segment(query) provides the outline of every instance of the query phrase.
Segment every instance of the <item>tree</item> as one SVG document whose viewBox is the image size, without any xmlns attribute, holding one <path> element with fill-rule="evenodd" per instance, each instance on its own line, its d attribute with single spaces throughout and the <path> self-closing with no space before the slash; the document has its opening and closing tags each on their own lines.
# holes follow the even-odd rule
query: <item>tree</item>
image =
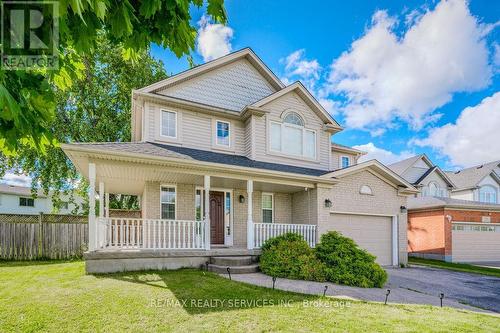
<svg viewBox="0 0 500 333">
<path fill-rule="evenodd" d="M 179 57 L 190 54 L 194 48 L 196 29 L 191 23 L 190 8 L 193 6 L 200 7 L 204 5 L 204 0 L 59 0 L 59 60 L 60 66 L 58 70 L 49 70 L 45 68 L 29 71 L 10 71 L 0 70 L 0 150 L 4 155 L 15 156 L 21 148 L 29 147 L 43 153 L 55 145 L 58 137 L 50 130 L 58 127 L 51 124 L 56 119 L 54 87 L 60 90 L 73 89 L 74 82 L 82 80 L 82 76 L 89 72 L 83 61 L 83 55 L 92 54 L 98 47 L 99 34 L 102 30 L 106 31 L 110 46 L 126 60 L 139 58 L 149 47 L 152 42 L 171 50 Z M 207 0 L 206 11 L 215 22 L 226 23 L 226 16 L 223 0 Z M 50 11 L 43 11 L 44 20 L 50 20 L 54 17 Z"/>
<path fill-rule="evenodd" d="M 55 116 L 48 129 L 56 140 L 60 142 L 113 142 L 130 141 L 131 95 L 132 89 L 142 87 L 167 78 L 162 62 L 151 57 L 148 50 L 143 51 L 137 55 L 140 61 L 125 60 L 121 55 L 122 48 L 114 46 L 105 32 L 101 31 L 98 36 L 95 52 L 81 56 L 81 61 L 84 65 L 83 74 L 80 78 L 74 81 L 70 88 L 64 90 L 56 89 L 54 93 L 55 109 Z M 86 182 L 81 178 L 71 162 L 57 145 L 47 147 L 44 153 L 32 145 L 24 145 L 15 156 L 0 155 L 0 176 L 10 169 L 18 170 L 31 176 L 33 193 L 40 185 L 45 192 L 52 189 L 56 198 L 60 191 L 69 191 L 77 186 L 83 196 L 87 188 Z M 111 196 L 111 203 L 113 208 L 133 208 L 137 206 L 136 198 L 120 197 Z"/>
</svg>

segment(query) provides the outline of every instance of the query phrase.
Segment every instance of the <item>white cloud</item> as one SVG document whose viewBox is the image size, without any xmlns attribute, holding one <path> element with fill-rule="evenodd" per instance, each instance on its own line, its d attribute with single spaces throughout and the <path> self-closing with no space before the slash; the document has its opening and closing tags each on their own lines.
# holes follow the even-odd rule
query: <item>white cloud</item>
<svg viewBox="0 0 500 333">
<path fill-rule="evenodd" d="M 297 80 L 301 81 L 309 91 L 313 94 L 320 104 L 324 107 L 326 111 L 333 115 L 337 114 L 340 106 L 338 102 L 323 95 L 322 91 L 318 87 L 318 81 L 320 80 L 322 69 L 317 59 L 309 60 L 305 58 L 305 49 L 300 49 L 293 52 L 284 58 L 280 59 L 280 63 L 285 66 L 285 76 L 281 78 L 282 82 L 287 86 Z"/>
<path fill-rule="evenodd" d="M 227 26 L 220 24 L 211 24 L 209 20 L 206 16 L 203 16 L 198 23 L 199 26 L 197 44 L 197 49 L 205 61 L 209 61 L 227 54 L 231 52 L 232 48 L 231 44 L 231 40 L 233 36 L 233 29 Z"/>
<path fill-rule="evenodd" d="M 321 67 L 316 59 L 310 60 L 304 59 L 305 49 L 301 49 L 296 51 L 295 51 L 289 55 L 284 59 L 280 59 L 285 65 L 285 70 L 288 76 L 293 76 L 295 75 L 305 79 L 314 78 L 312 79 L 318 80 L 319 78 Z"/>
<path fill-rule="evenodd" d="M 25 175 L 17 175 L 13 173 L 9 172 L 8 171 L 0 181 L 0 183 L 1 183 L 18 186 L 31 187 L 31 178 Z"/>
<path fill-rule="evenodd" d="M 366 152 L 368 153 L 359 159 L 359 162 L 367 161 L 368 160 L 375 159 L 386 165 L 391 164 L 396 162 L 410 157 L 414 155 L 414 154 L 408 151 L 403 151 L 398 154 L 392 152 L 376 146 L 371 142 L 363 145 L 357 145 L 352 147 Z"/>
<path fill-rule="evenodd" d="M 431 129 L 427 138 L 420 140 L 414 140 L 415 144 L 421 146 L 428 146 L 432 147 L 448 157 L 453 165 L 465 167 L 496 160 L 500 160 L 500 92 L 496 92 L 495 94 L 482 100 L 480 104 L 472 107 L 468 107 L 463 110 L 455 123 L 449 123 L 443 126 Z"/>
<path fill-rule="evenodd" d="M 326 89 L 329 94 L 345 94 L 347 101 L 342 109 L 347 127 L 369 129 L 389 126 L 397 119 L 408 122 L 414 129 L 419 129 L 427 122 L 433 122 L 440 117 L 432 112 L 452 100 L 453 93 L 476 91 L 489 85 L 492 73 L 492 68 L 488 61 L 489 55 L 485 39 L 485 35 L 493 29 L 495 25 L 482 25 L 470 12 L 465 1 L 461 0 L 441 1 L 433 11 L 427 10 L 422 14 L 412 12 L 406 16 L 408 27 L 402 32 L 401 37 L 395 32 L 398 23 L 397 19 L 388 15 L 386 11 L 377 11 L 372 18 L 372 24 L 363 36 L 353 43 L 350 50 L 344 53 L 332 63 Z"/>
</svg>

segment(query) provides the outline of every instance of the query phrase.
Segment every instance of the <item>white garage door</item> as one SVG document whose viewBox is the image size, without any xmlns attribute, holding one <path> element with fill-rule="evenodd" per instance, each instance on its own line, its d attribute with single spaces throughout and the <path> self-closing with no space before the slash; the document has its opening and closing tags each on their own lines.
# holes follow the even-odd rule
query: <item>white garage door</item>
<svg viewBox="0 0 500 333">
<path fill-rule="evenodd" d="M 500 261 L 500 225 L 496 224 L 496 225 L 453 223 L 452 230 L 452 262 L 470 262 L 493 261 Z"/>
<path fill-rule="evenodd" d="M 338 231 L 343 235 L 354 240 L 359 246 L 377 257 L 376 261 L 382 265 L 392 265 L 392 217 L 371 216 L 340 214 L 330 214 L 330 218 L 328 224 L 327 231 Z"/>
</svg>

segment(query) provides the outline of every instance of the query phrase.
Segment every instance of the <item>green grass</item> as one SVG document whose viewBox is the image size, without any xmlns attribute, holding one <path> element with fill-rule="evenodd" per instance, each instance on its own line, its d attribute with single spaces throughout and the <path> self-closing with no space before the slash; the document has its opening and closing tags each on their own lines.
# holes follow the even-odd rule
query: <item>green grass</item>
<svg viewBox="0 0 500 333">
<path fill-rule="evenodd" d="M 344 306 L 338 306 L 334 299 L 291 293 L 234 282 L 210 273 L 194 270 L 137 272 L 97 276 L 84 275 L 84 262 L 55 262 L 49 263 L 0 263 L 0 332 L 81 332 L 121 332 L 125 331 L 144 332 L 168 331 L 189 332 L 207 331 L 214 332 L 308 331 L 391 332 L 441 332 L 445 331 L 464 332 L 491 332 L 499 329 L 500 319 L 494 316 L 455 309 L 413 305 L 387 305 L 365 302 L 349 302 Z M 222 306 L 204 307 L 202 302 L 216 302 L 225 301 Z M 306 306 L 305 302 L 317 301 L 316 306 Z M 249 302 L 244 305 L 232 306 L 243 301 Z"/>
<path fill-rule="evenodd" d="M 483 267 L 467 264 L 452 263 L 436 260 L 417 258 L 409 257 L 409 264 L 415 264 L 451 270 L 472 273 L 500 277 L 500 269 L 493 268 Z"/>
</svg>

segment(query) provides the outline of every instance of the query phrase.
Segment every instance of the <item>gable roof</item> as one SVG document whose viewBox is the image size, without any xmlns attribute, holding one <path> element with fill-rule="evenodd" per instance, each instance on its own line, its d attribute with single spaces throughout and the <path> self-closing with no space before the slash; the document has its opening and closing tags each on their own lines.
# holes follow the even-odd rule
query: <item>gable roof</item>
<svg viewBox="0 0 500 333">
<path fill-rule="evenodd" d="M 500 180 L 494 169 L 500 165 L 500 159 L 495 161 L 491 162 L 477 166 L 472 167 L 461 170 L 455 172 L 449 171 L 446 172 L 447 176 L 456 184 L 457 190 L 466 189 L 477 187 L 480 182 L 486 177 L 490 174 L 500 185 Z"/>
<path fill-rule="evenodd" d="M 438 173 L 441 178 L 451 187 L 454 188 L 456 187 L 452 180 L 447 176 L 445 172 L 442 171 L 440 167 L 436 166 L 433 166 L 422 175 L 418 180 L 413 183 L 414 185 L 418 185 L 422 182 L 430 175 L 434 172 Z"/>
<path fill-rule="evenodd" d="M 297 93 L 306 103 L 324 122 L 332 124 L 339 130 L 343 129 L 312 95 L 303 85 L 300 81 L 296 81 L 290 85 L 254 103 L 249 106 L 259 108 L 284 95 L 292 91 Z"/>
<path fill-rule="evenodd" d="M 333 171 L 324 175 L 323 177 L 330 177 L 341 178 L 362 171 L 367 170 L 371 170 L 375 172 L 378 176 L 385 179 L 389 182 L 393 184 L 394 187 L 400 188 L 401 193 L 408 194 L 415 194 L 420 191 L 402 177 L 377 160 L 373 159 L 371 160 Z"/>
<path fill-rule="evenodd" d="M 331 142 L 331 148 L 332 150 L 352 153 L 359 155 L 366 155 L 367 153 L 367 152 L 357 149 L 347 146 L 340 144 Z"/>
<path fill-rule="evenodd" d="M 213 60 L 179 73 L 166 79 L 136 90 L 145 93 L 154 93 L 160 90 L 178 83 L 183 82 L 223 66 L 244 58 L 248 60 L 263 77 L 277 90 L 284 88 L 285 86 L 280 80 L 265 64 L 254 52 L 252 49 L 248 47 Z"/>
<path fill-rule="evenodd" d="M 433 166 L 433 163 L 427 158 L 425 154 L 420 154 L 400 161 L 392 164 L 388 165 L 389 168 L 399 175 L 401 175 L 421 158 L 431 167 Z"/>
</svg>

